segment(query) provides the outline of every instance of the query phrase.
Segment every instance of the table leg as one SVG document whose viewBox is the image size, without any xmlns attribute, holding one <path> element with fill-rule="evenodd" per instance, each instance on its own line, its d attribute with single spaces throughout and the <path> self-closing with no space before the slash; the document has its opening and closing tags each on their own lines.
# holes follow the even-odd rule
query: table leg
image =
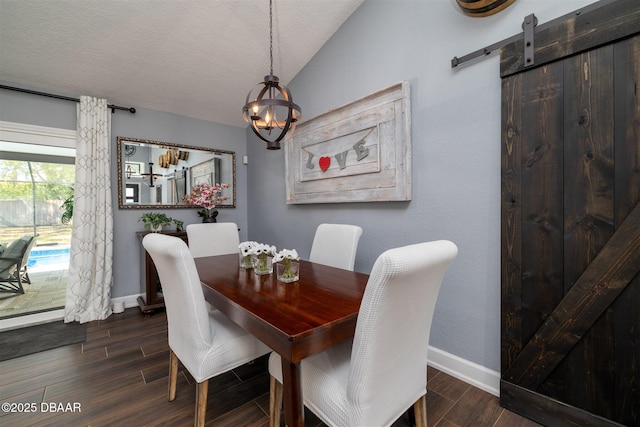
<svg viewBox="0 0 640 427">
<path fill-rule="evenodd" d="M 285 421 L 286 427 L 304 427 L 304 409 L 302 396 L 300 370 L 300 362 L 294 363 L 282 358 L 282 366 L 284 397 Z"/>
</svg>

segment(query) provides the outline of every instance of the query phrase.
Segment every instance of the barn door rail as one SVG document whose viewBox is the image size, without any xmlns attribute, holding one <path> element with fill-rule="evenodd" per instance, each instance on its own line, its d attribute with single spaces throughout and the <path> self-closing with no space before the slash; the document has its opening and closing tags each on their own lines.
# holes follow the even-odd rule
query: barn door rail
<svg viewBox="0 0 640 427">
<path fill-rule="evenodd" d="M 608 5 L 618 0 L 603 0 L 594 3 L 583 8 L 562 16 L 539 26 L 537 17 L 533 13 L 525 17 L 522 24 L 523 32 L 512 36 L 460 57 L 454 56 L 451 60 L 451 67 L 454 68 L 467 62 L 480 57 L 489 55 L 494 51 L 519 40 L 524 40 L 524 56 L 525 60 L 524 67 L 529 67 L 534 65 L 534 43 L 535 33 L 542 31 L 575 16 L 598 9 L 599 8 Z"/>
<path fill-rule="evenodd" d="M 454 56 L 451 60 L 451 67 L 454 68 L 463 63 L 484 55 L 488 55 L 494 51 L 501 48 L 506 45 L 521 39 L 524 37 L 524 53 L 527 60 L 527 66 L 533 66 L 533 58 L 534 27 L 538 24 L 538 20 L 533 13 L 525 17 L 522 26 L 524 32 L 505 39 L 473 52 L 460 57 Z"/>
</svg>

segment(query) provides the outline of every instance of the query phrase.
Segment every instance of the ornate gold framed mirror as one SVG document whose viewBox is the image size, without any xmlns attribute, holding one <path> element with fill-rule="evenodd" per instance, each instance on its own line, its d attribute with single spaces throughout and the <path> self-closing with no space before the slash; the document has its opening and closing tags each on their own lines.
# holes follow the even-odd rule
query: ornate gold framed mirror
<svg viewBox="0 0 640 427">
<path fill-rule="evenodd" d="M 118 203 L 120 209 L 197 208 L 184 202 L 182 197 L 190 192 L 192 187 L 201 183 L 208 183 L 213 185 L 225 183 L 230 186 L 221 194 L 230 198 L 216 207 L 223 208 L 236 206 L 236 177 L 235 152 L 165 142 L 123 137 L 117 137 L 118 183 Z"/>
</svg>

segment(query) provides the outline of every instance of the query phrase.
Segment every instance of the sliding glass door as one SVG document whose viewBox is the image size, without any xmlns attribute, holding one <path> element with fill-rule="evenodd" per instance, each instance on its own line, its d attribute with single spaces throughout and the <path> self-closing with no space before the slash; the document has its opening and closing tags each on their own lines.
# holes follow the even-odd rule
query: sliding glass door
<svg viewBox="0 0 640 427">
<path fill-rule="evenodd" d="M 12 242 L 25 236 L 36 236 L 36 244 L 31 250 L 27 265 L 27 282 L 23 283 L 24 295 L 0 294 L 0 317 L 10 317 L 64 307 L 66 280 L 69 261 L 69 248 L 71 237 L 72 218 L 75 150 L 71 149 L 0 141 L 0 243 L 5 247 Z"/>
</svg>

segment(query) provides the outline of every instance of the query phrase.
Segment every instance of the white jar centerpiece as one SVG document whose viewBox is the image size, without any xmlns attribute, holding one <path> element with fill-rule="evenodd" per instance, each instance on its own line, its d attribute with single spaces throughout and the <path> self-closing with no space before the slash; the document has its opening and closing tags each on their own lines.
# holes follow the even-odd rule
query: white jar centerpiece
<svg viewBox="0 0 640 427">
<path fill-rule="evenodd" d="M 253 268 L 252 255 L 252 251 L 253 247 L 257 245 L 258 243 L 254 241 L 246 241 L 240 243 L 239 248 L 239 264 L 240 268 L 249 269 Z"/>
<path fill-rule="evenodd" d="M 299 257 L 297 252 L 295 249 L 291 250 L 284 249 L 275 255 L 273 262 L 276 263 L 276 272 L 278 280 L 285 283 L 290 283 L 299 280 Z"/>
<path fill-rule="evenodd" d="M 251 248 L 251 253 L 253 265 L 253 269 L 254 273 L 260 275 L 267 274 L 271 274 L 273 271 L 272 259 L 276 252 L 276 247 L 261 243 L 258 243 Z"/>
</svg>

